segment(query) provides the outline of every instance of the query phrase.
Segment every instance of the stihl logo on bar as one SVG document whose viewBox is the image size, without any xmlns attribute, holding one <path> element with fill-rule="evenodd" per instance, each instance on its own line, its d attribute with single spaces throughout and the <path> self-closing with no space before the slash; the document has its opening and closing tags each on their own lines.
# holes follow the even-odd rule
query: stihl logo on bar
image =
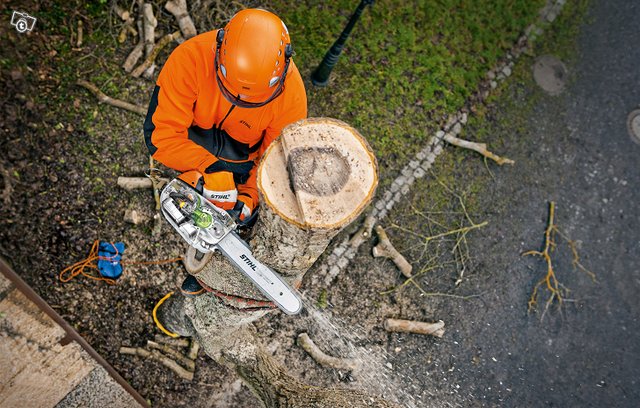
<svg viewBox="0 0 640 408">
<path fill-rule="evenodd" d="M 240 257 L 241 259 L 245 261 L 245 262 L 252 270 L 256 271 L 256 266 L 245 254 L 241 254 Z"/>
</svg>

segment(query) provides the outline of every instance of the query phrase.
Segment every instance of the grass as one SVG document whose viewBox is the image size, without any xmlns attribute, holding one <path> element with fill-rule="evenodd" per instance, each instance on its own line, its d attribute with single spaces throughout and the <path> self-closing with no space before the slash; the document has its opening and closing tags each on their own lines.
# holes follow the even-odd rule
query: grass
<svg viewBox="0 0 640 408">
<path fill-rule="evenodd" d="M 342 56 L 333 73 L 331 85 L 323 90 L 308 85 L 310 114 L 333 117 L 346 121 L 359 129 L 372 145 L 381 163 L 383 175 L 398 168 L 398 163 L 403 163 L 421 146 L 443 121 L 443 116 L 459 110 L 487 72 L 515 41 L 527 25 L 534 21 L 544 1 L 502 0 L 473 0 L 411 1 L 387 0 L 375 2 L 372 7 L 366 9 L 348 41 Z M 356 1 L 313 2 L 309 1 L 289 2 L 273 0 L 268 4 L 288 25 L 297 54 L 296 62 L 306 80 L 341 31 L 357 5 Z"/>
</svg>

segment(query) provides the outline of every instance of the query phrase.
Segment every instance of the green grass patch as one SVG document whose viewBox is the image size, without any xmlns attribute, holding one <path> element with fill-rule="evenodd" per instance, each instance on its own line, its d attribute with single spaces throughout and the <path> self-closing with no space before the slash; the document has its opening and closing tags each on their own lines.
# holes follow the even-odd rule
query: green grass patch
<svg viewBox="0 0 640 408">
<path fill-rule="evenodd" d="M 388 0 L 376 2 L 365 11 L 355 28 L 333 73 L 331 85 L 324 89 L 308 86 L 310 114 L 316 116 L 330 116 L 346 121 L 360 130 L 370 142 L 379 158 L 384 175 L 391 168 L 395 169 L 417 151 L 443 121 L 443 116 L 461 108 L 489 69 L 502 57 L 529 24 L 536 20 L 538 11 L 545 2 L 541 0 L 473 0 L 411 1 Z M 344 0 L 318 3 L 309 1 L 289 2 L 274 0 L 268 4 L 288 25 L 297 54 L 296 62 L 306 80 L 343 28 L 358 2 Z"/>
</svg>

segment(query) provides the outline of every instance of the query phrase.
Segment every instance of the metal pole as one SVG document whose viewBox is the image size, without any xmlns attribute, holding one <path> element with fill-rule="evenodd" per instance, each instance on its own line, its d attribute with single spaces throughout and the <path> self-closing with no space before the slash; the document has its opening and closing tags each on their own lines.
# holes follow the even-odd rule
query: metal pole
<svg viewBox="0 0 640 408">
<path fill-rule="evenodd" d="M 375 0 L 362 0 L 339 37 L 325 55 L 322 61 L 313 73 L 312 72 L 311 79 L 313 85 L 323 87 L 327 85 L 329 81 L 329 77 L 333 68 L 337 62 L 341 53 L 345 43 L 358 19 L 367 5 L 372 5 Z"/>
</svg>

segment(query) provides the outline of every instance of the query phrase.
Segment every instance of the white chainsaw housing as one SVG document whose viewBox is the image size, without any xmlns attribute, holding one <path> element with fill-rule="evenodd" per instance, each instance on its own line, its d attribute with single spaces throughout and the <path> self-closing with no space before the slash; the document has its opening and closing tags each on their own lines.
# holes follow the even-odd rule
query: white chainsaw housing
<svg viewBox="0 0 640 408">
<path fill-rule="evenodd" d="M 254 258 L 247 243 L 234 232 L 237 227 L 236 223 L 226 211 L 215 206 L 185 182 L 179 179 L 173 179 L 163 190 L 160 197 L 162 213 L 169 223 L 189 244 L 199 251 L 205 253 L 218 250 L 238 269 L 252 281 L 261 292 L 287 314 L 297 314 L 302 310 L 302 304 L 300 298 L 279 275 L 258 261 Z M 200 225 L 192 215 L 197 212 L 202 217 L 208 221 Z"/>
<path fill-rule="evenodd" d="M 201 195 L 196 192 L 191 186 L 179 179 L 174 179 L 164 188 L 160 196 L 162 213 L 170 224 L 177 230 L 187 243 L 195 248 L 199 251 L 205 253 L 214 251 L 218 243 L 228 234 L 236 229 L 237 225 L 230 215 L 224 210 L 214 205 Z M 206 228 L 199 227 L 191 218 L 188 210 L 180 209 L 174 198 L 176 194 L 183 196 L 190 200 L 193 206 L 203 212 L 211 215 L 212 219 L 212 225 Z"/>
</svg>

